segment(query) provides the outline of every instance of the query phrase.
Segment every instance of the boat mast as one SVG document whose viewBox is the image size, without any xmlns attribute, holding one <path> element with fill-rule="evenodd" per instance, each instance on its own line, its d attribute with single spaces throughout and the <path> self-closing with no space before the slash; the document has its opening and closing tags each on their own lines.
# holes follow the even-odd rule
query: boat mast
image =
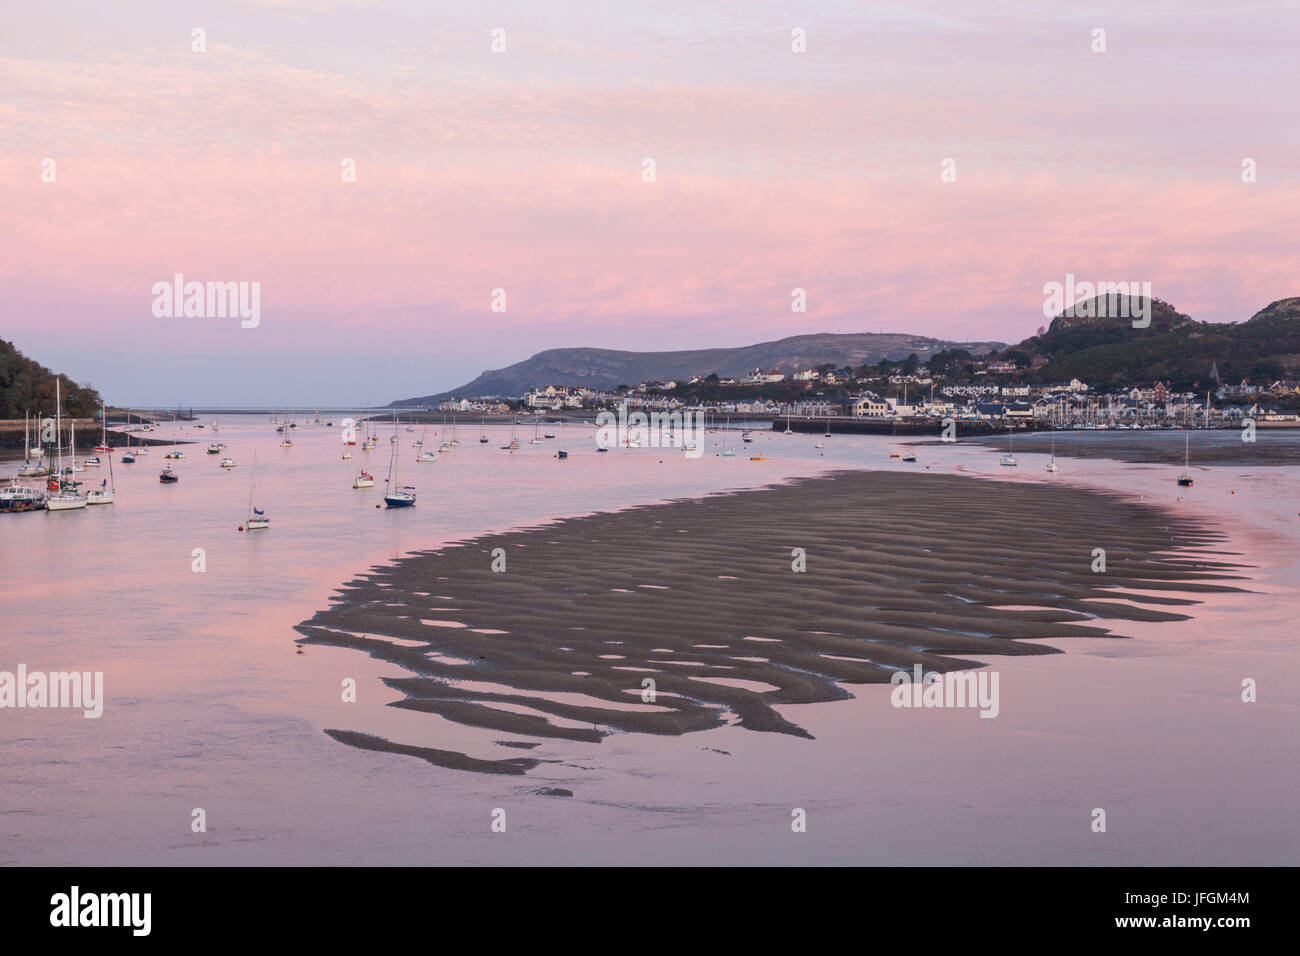
<svg viewBox="0 0 1300 956">
<path fill-rule="evenodd" d="M 253 513 L 253 506 L 256 483 L 256 452 L 255 452 L 251 471 L 250 494 L 248 510 L 246 520 L 246 525 L 251 520 Z"/>
<path fill-rule="evenodd" d="M 61 379 L 56 376 L 56 448 L 57 460 L 56 473 L 61 476 L 62 472 L 62 453 L 61 430 Z"/>
</svg>

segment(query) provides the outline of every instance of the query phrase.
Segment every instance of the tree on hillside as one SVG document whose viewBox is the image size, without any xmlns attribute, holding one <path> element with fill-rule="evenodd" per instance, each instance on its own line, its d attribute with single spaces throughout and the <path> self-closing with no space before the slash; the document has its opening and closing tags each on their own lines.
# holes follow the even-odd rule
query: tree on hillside
<svg viewBox="0 0 1300 956">
<path fill-rule="evenodd" d="M 22 419 L 25 411 L 52 413 L 55 405 L 55 373 L 23 355 L 11 342 L 0 340 L 0 419 Z M 64 376 L 60 376 L 64 414 L 74 417 L 90 417 L 99 411 L 101 400 L 98 392 L 88 385 L 79 385 Z"/>
</svg>

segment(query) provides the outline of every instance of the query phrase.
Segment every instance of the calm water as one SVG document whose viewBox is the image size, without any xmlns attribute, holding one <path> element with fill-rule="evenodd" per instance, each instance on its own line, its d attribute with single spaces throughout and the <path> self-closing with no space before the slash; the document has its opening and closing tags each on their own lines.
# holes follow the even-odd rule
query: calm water
<svg viewBox="0 0 1300 956">
<path fill-rule="evenodd" d="M 702 459 L 644 449 L 595 454 L 589 426 L 567 431 L 568 461 L 553 458 L 558 441 L 504 453 L 509 427 L 489 426 L 490 444 L 479 445 L 474 423 L 458 430 L 462 444 L 435 464 L 415 464 L 414 433 L 401 432 L 402 477 L 420 490 L 414 510 L 376 510 L 390 453 L 384 428 L 378 449 L 343 462 L 339 428 L 302 428 L 288 451 L 261 416 L 224 418 L 221 436 L 240 465 L 227 473 L 204 451 L 210 432 L 189 427 L 178 485 L 158 484 L 165 447 L 129 466 L 114 462 L 118 503 L 81 512 L 0 516 L 0 670 L 103 670 L 107 701 L 102 719 L 59 710 L 0 710 L 0 863 L 187 863 L 738 862 L 1217 864 L 1297 862 L 1300 838 L 1295 801 L 1300 684 L 1293 625 L 1300 551 L 1300 468 L 1198 469 L 1195 489 L 1178 489 L 1168 467 L 1065 458 L 1056 477 L 1043 472 L 1044 456 L 1018 453 L 1020 469 L 998 468 L 996 449 L 924 446 L 915 465 L 888 459 L 889 438 L 836 436 L 819 455 L 815 436 L 759 433 L 766 462 L 714 457 L 714 434 Z M 336 587 L 367 567 L 412 550 L 563 516 L 759 484 L 844 467 L 927 468 L 1029 482 L 1051 480 L 1136 494 L 1213 520 L 1256 571 L 1252 594 L 1216 598 L 1183 624 L 1121 626 L 1133 641 L 1072 641 L 1066 655 L 999 659 L 1001 716 L 985 721 L 970 711 L 894 710 L 883 687 L 852 688 L 855 700 L 799 707 L 798 719 L 816 741 L 725 728 L 673 739 L 623 734 L 596 745 L 553 740 L 528 753 L 550 761 L 523 778 L 444 771 L 414 759 L 354 750 L 324 736 L 324 726 L 360 730 L 423 746 L 470 749 L 499 737 L 384 705 L 401 697 L 379 681 L 400 672 L 353 651 L 312 647 L 297 655 L 292 627 L 325 605 Z M 242 534 L 253 454 L 271 531 Z M 1109 833 L 1091 834 L 1088 813 L 1098 805 L 1109 811 Z M 1259 703 L 1238 701 L 1243 677 L 1259 680 Z M 351 489 L 358 466 L 376 474 L 378 488 Z M 790 833 L 792 807 L 808 810 L 808 833 Z M 491 812 L 507 810 L 508 833 L 490 833 Z M 207 811 L 208 833 L 190 832 L 194 807 Z M 339 699 L 345 677 L 358 681 L 358 703 Z M 535 795 L 543 785 L 573 789 L 568 799 Z M 193 549 L 204 549 L 206 572 L 192 572 Z"/>
</svg>

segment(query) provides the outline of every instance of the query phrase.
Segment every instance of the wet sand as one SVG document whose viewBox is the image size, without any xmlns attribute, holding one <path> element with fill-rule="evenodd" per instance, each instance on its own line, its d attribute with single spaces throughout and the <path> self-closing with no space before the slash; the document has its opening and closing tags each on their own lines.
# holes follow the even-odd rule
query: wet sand
<svg viewBox="0 0 1300 956">
<path fill-rule="evenodd" d="M 1107 459 L 1132 463 L 1166 464 L 1181 467 L 1184 461 L 1184 433 L 1179 430 L 1124 430 L 1070 431 L 1062 430 L 1055 433 L 1054 452 L 1057 457 Z M 1192 468 L 1205 465 L 1266 466 L 1300 465 L 1300 429 L 1258 427 L 1253 442 L 1244 442 L 1240 429 L 1193 429 L 1189 434 L 1188 454 Z M 1052 432 L 1015 433 L 1014 439 L 1015 452 L 1047 454 L 1052 450 Z M 1008 441 L 1006 432 L 997 435 L 970 437 L 962 436 L 961 440 L 983 444 L 1000 453 L 1007 451 Z"/>
<path fill-rule="evenodd" d="M 506 735 L 498 745 L 515 748 L 550 738 L 594 743 L 613 733 L 682 734 L 733 723 L 752 730 L 809 737 L 788 705 L 846 698 L 845 685 L 886 683 L 899 668 L 940 672 L 984 665 L 992 655 L 1058 654 L 1071 637 L 1122 637 L 1123 621 L 1184 621 L 1198 594 L 1242 589 L 1245 577 L 1217 533 L 1191 521 L 1123 498 L 1071 488 L 914 473 L 842 472 L 764 489 L 633 508 L 470 540 L 409 556 L 345 584 L 332 606 L 298 626 L 303 642 L 360 649 L 409 673 L 385 681 L 406 696 L 393 705 Z M 532 757 L 488 760 L 330 728 L 330 737 L 350 745 L 419 757 L 439 766 L 496 773 L 522 774 L 538 763 Z M 1107 571 L 1092 573 L 1094 548 L 1105 548 Z M 806 572 L 792 571 L 794 548 L 806 551 Z M 651 704 L 642 699 L 643 679 L 653 679 L 657 696 Z M 504 550 L 506 571 L 493 572 L 493 550 Z"/>
</svg>

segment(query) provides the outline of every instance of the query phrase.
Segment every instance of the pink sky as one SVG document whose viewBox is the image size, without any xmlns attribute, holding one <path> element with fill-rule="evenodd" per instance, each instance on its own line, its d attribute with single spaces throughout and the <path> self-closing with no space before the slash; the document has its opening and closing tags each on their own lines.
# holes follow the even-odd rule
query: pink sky
<svg viewBox="0 0 1300 956">
<path fill-rule="evenodd" d="M 98 385 L 111 401 L 138 404 L 372 403 L 445 389 L 544 348 L 578 345 L 651 350 L 736 345 L 814 331 L 902 331 L 953 339 L 1020 339 L 1042 324 L 1043 284 L 1072 272 L 1084 279 L 1151 281 L 1154 293 L 1201 320 L 1241 321 L 1274 299 L 1300 294 L 1294 253 L 1300 225 L 1300 137 L 1295 120 L 1300 12 L 1295 3 L 1096 3 L 1009 2 L 912 4 L 699 2 L 451 4 L 271 0 L 220 5 L 137 3 L 129 16 L 104 3 L 53 4 L 0 14 L 0 218 L 7 319 L 0 333 L 38 360 Z M 150 287 L 178 272 L 197 280 L 261 282 L 262 325 L 241 330 L 238 320 L 154 318 Z M 791 288 L 807 289 L 808 313 L 790 312 Z M 490 52 L 491 28 L 505 27 L 507 52 Z M 190 52 L 192 28 L 207 30 L 207 53 Z M 356 159 L 358 183 L 341 182 L 341 160 Z M 507 289 L 508 312 L 489 311 L 495 287 Z M 791 52 L 792 28 L 807 30 L 807 53 Z M 1240 181 L 1244 157 L 1258 162 L 1258 182 Z M 1090 52 L 1094 27 L 1106 29 L 1107 53 Z M 957 182 L 940 181 L 943 158 L 956 160 Z M 641 182 L 642 159 L 655 159 L 657 182 Z M 42 159 L 55 159 L 57 181 L 41 182 Z"/>
</svg>

